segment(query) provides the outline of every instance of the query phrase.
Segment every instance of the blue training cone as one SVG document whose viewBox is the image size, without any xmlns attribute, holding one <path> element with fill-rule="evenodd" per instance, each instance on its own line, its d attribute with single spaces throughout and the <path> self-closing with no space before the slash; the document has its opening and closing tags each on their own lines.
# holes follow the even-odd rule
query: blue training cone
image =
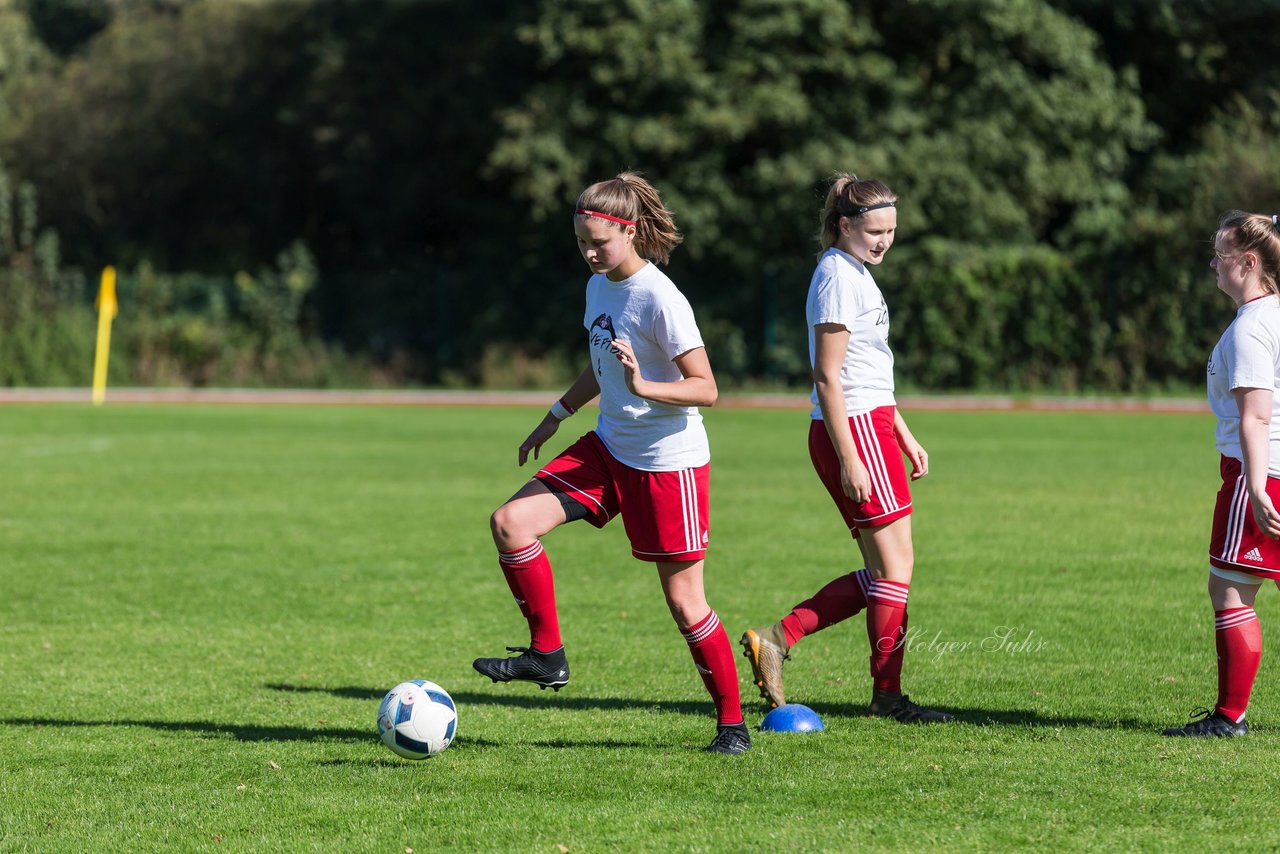
<svg viewBox="0 0 1280 854">
<path fill-rule="evenodd" d="M 760 731 L 783 732 L 807 732 L 824 730 L 825 727 L 819 715 L 810 708 L 801 704 L 787 703 L 772 710 L 765 716 L 759 727 Z"/>
</svg>

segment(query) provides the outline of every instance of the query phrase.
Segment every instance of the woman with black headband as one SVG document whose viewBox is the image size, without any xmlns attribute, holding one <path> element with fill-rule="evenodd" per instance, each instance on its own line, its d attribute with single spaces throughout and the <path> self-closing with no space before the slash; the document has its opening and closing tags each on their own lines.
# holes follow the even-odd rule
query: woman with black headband
<svg viewBox="0 0 1280 854">
<path fill-rule="evenodd" d="M 1276 394 L 1280 379 L 1280 232 L 1276 216 L 1231 211 L 1224 216 L 1215 235 L 1212 267 L 1218 288 L 1236 303 L 1236 314 L 1212 352 L 1207 367 L 1207 392 L 1211 410 L 1217 418 L 1215 439 L 1223 482 L 1217 496 L 1210 538 L 1208 592 L 1215 615 L 1218 693 L 1214 708 L 1197 711 L 1186 725 L 1163 730 L 1165 736 L 1228 737 L 1247 734 L 1245 715 L 1262 654 L 1262 635 L 1253 605 L 1259 588 L 1268 579 L 1280 584 L 1280 399 Z"/>
<path fill-rule="evenodd" d="M 914 560 L 910 517 L 912 506 L 903 454 L 912 462 L 911 481 L 928 473 L 928 456 L 895 406 L 892 352 L 888 345 L 889 313 L 869 268 L 881 262 L 893 243 L 897 224 L 896 196 L 883 182 L 841 173 L 831 185 L 821 214 L 820 255 L 810 283 L 806 314 L 814 382 L 809 440 L 810 456 L 817 473 L 836 504 L 865 561 L 865 568 L 836 578 L 772 626 L 746 630 L 741 641 L 761 694 L 773 707 L 785 704 L 781 670 L 790 650 L 801 638 L 848 618 L 866 608 L 873 694 L 868 713 L 905 722 L 945 722 L 953 716 L 916 705 L 902 691 L 900 683 L 907 623 L 907 602 Z"/>
</svg>

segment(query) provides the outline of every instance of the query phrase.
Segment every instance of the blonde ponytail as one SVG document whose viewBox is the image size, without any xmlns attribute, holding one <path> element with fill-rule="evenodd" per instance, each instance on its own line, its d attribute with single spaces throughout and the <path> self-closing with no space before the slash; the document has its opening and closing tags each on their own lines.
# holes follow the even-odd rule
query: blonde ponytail
<svg viewBox="0 0 1280 854">
<path fill-rule="evenodd" d="M 1223 216 L 1217 232 L 1238 252 L 1252 252 L 1258 256 L 1260 263 L 1259 271 L 1261 280 L 1268 293 L 1280 293 L 1280 225 L 1276 225 L 1280 218 L 1275 215 L 1253 214 L 1237 210 L 1229 212 Z"/>
</svg>

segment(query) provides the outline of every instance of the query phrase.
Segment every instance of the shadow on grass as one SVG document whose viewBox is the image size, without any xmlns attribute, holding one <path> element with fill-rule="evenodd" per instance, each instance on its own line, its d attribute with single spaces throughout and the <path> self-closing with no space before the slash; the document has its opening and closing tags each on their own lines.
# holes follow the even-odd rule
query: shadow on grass
<svg viewBox="0 0 1280 854">
<path fill-rule="evenodd" d="M 1030 709 L 994 709 L 972 708 L 928 703 L 926 707 L 954 715 L 957 723 L 983 727 L 1001 726 L 1058 729 L 1082 728 L 1151 731 L 1158 729 L 1152 723 L 1131 718 L 1054 715 Z M 870 721 L 880 719 L 867 714 L 867 706 L 862 704 L 813 702 L 810 706 L 822 716 L 862 719 Z M 946 725 L 926 725 L 932 730 Z"/>
<path fill-rule="evenodd" d="M 388 755 L 372 759 L 336 759 L 326 760 L 318 763 L 319 767 L 357 769 L 367 769 L 371 768 L 389 772 L 418 773 L 419 768 L 441 767 L 447 770 L 449 765 L 443 762 L 434 762 L 431 757 L 423 760 L 414 760 Z M 450 748 L 449 753 L 454 753 L 459 748 L 455 745 Z"/>
<path fill-rule="evenodd" d="M 608 740 L 593 741 L 583 740 L 551 739 L 528 742 L 525 746 L 537 748 L 567 749 L 571 748 L 650 749 L 660 748 L 667 752 L 701 750 L 701 746 L 666 743 L 658 743 L 650 741 L 630 741 Z M 709 734 L 714 735 L 709 729 Z"/>
<path fill-rule="evenodd" d="M 271 690 L 294 693 L 323 693 L 342 698 L 351 699 L 380 701 L 393 686 L 389 685 L 385 688 L 376 688 L 349 686 L 345 687 L 324 687 L 295 685 L 291 683 L 267 683 L 263 687 Z"/>
<path fill-rule="evenodd" d="M 372 724 L 368 730 L 323 727 L 311 728 L 224 724 L 206 721 L 177 721 L 130 719 L 100 720 L 81 720 L 26 718 L 0 719 L 2 725 L 59 728 L 86 727 L 140 727 L 164 731 L 202 733 L 227 736 L 243 741 L 304 741 L 315 740 L 366 741 L 377 736 Z"/>
<path fill-rule="evenodd" d="M 249 742 L 330 741 L 377 742 L 377 736 L 372 727 L 367 730 L 328 728 L 307 729 L 303 728 L 221 724 L 199 721 L 172 721 L 131 719 L 109 720 L 79 720 L 28 718 L 0 718 L 0 725 L 46 728 L 137 727 L 173 732 L 187 732 L 226 736 Z M 522 748 L 652 748 L 658 745 L 648 741 L 626 741 L 612 740 L 574 741 L 557 739 L 510 743 L 463 735 L 450 749 L 454 754 L 477 748 L 496 748 L 516 746 Z M 320 765 L 399 765 L 397 761 L 381 758 L 370 760 L 337 759 L 322 761 Z"/>
<path fill-rule="evenodd" d="M 545 708 L 552 707 L 579 710 L 654 710 L 701 716 L 712 714 L 713 707 L 709 699 L 703 702 L 683 701 L 665 701 L 639 698 L 593 697 L 585 698 L 559 692 L 543 690 L 533 691 L 531 687 L 520 686 L 513 689 L 524 693 L 489 694 L 470 691 L 448 691 L 456 703 L 475 706 L 487 705 L 523 708 Z M 381 700 L 388 689 L 352 686 L 336 687 L 298 686 L 285 683 L 263 686 L 271 689 L 289 692 L 324 693 L 350 699 Z"/>
<path fill-rule="evenodd" d="M 578 710 L 649 710 L 701 716 L 707 716 L 712 710 L 710 702 L 668 701 L 636 698 L 596 697 L 583 698 L 556 692 L 536 691 L 520 686 L 512 690 L 525 693 L 484 693 L 472 691 L 450 691 L 451 696 L 460 704 L 478 706 L 496 706 L 522 708 L 555 708 Z M 1060 729 L 1067 728 L 1117 729 L 1143 731 L 1160 729 L 1149 722 L 1128 718 L 1051 715 L 1029 709 L 983 709 L 940 705 L 931 707 L 954 714 L 959 722 L 979 726 L 1015 726 Z M 353 686 L 332 687 L 306 686 L 279 683 L 264 686 L 273 690 L 310 693 L 324 693 L 349 699 L 380 700 L 388 689 Z M 822 715 L 855 718 L 867 717 L 865 704 L 811 702 L 813 708 Z M 765 711 L 744 697 L 743 706 L 749 721 L 756 714 L 763 715 Z"/>
<path fill-rule="evenodd" d="M 240 741 L 251 742 L 327 741 L 376 742 L 378 737 L 373 724 L 367 729 L 335 728 L 325 727 L 309 728 L 222 724 L 204 721 L 174 721 L 129 719 L 107 720 L 81 720 L 26 718 L 0 719 L 0 725 L 42 728 L 137 727 L 173 732 L 187 732 L 230 737 Z M 464 743 L 469 747 L 501 747 L 501 743 L 484 739 L 467 737 Z"/>
<path fill-rule="evenodd" d="M 930 704 L 929 707 L 954 714 L 958 722 L 981 726 L 1016 726 L 1060 729 L 1065 728 L 1086 728 L 1154 731 L 1158 728 L 1149 722 L 1129 718 L 1069 716 L 1050 715 L 1033 710 L 1007 709 L 979 709 Z M 857 709 L 848 713 L 854 716 L 865 715 L 865 707 L 843 707 Z"/>
</svg>

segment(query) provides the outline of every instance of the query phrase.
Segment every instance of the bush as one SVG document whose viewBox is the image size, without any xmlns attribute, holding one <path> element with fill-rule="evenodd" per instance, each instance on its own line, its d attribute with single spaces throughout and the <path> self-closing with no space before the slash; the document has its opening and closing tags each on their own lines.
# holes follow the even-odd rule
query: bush
<svg viewBox="0 0 1280 854">
<path fill-rule="evenodd" d="M 893 267 L 882 276 L 891 309 L 891 343 L 898 358 L 897 373 L 903 382 L 929 389 L 1057 389 L 1066 391 L 1110 386 L 1116 369 L 1106 356 L 1110 334 L 1096 283 L 1085 278 L 1065 254 L 1044 246 L 1009 246 L 983 247 L 940 240 L 926 240 L 900 250 Z"/>
</svg>

